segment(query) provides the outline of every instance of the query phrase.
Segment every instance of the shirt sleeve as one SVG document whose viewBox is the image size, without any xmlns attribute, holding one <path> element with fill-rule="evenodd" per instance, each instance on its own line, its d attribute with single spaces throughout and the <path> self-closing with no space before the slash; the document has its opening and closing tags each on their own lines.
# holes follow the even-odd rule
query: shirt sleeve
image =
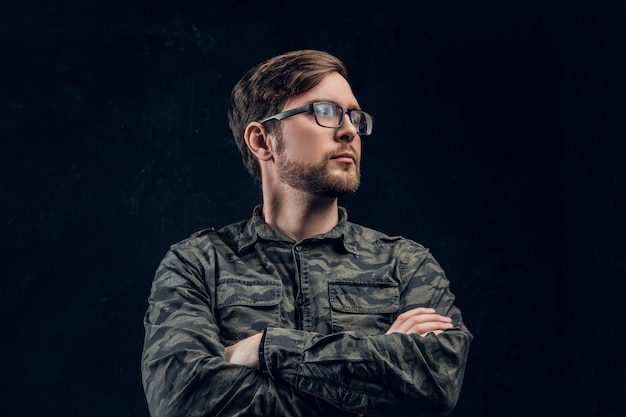
<svg viewBox="0 0 626 417">
<path fill-rule="evenodd" d="M 430 333 L 424 337 L 414 334 L 393 333 L 373 336 L 354 331 L 349 331 L 328 335 L 290 329 L 268 328 L 260 351 L 267 371 L 276 382 L 291 387 L 299 392 L 314 395 L 340 408 L 370 416 L 421 416 L 438 417 L 448 415 L 456 404 L 461 390 L 469 347 L 473 337 L 462 321 L 460 310 L 453 304 L 454 298 L 442 269 L 428 252 L 425 256 L 414 254 L 403 256 L 404 263 L 401 267 L 406 279 L 401 298 L 401 312 L 421 306 L 435 308 L 438 313 L 452 317 L 455 327 L 437 335 Z"/>
<path fill-rule="evenodd" d="M 188 250 L 182 251 L 173 249 L 168 252 L 158 268 L 153 282 L 146 314 L 144 319 L 145 337 L 142 358 L 142 379 L 151 417 L 250 416 L 268 416 L 268 410 L 276 415 L 311 416 L 320 415 L 320 408 L 315 397 L 299 391 L 292 386 L 274 380 L 267 373 L 225 361 L 223 357 L 225 348 L 220 341 L 220 332 L 216 323 L 210 296 L 202 278 L 202 262 L 207 262 Z"/>
</svg>

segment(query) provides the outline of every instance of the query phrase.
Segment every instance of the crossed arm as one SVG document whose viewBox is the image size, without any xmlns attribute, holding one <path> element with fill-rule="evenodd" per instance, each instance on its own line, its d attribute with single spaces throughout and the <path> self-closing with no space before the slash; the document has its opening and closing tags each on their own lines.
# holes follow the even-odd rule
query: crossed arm
<svg viewBox="0 0 626 417">
<path fill-rule="evenodd" d="M 418 334 L 422 337 L 431 332 L 438 334 L 445 330 L 453 327 L 451 318 L 437 314 L 435 309 L 419 307 L 405 312 L 399 315 L 390 327 L 386 333 Z M 251 368 L 259 368 L 259 347 L 262 337 L 262 333 L 257 333 L 225 348 L 225 360 L 232 363 L 247 366 Z"/>
<path fill-rule="evenodd" d="M 174 251 L 165 258 L 156 275 L 145 320 L 146 335 L 142 357 L 142 377 L 151 415 L 158 417 L 189 415 L 233 415 L 245 412 L 249 415 L 264 415 L 267 409 L 279 410 L 287 415 L 313 416 L 342 414 L 343 410 L 371 415 L 419 416 L 442 417 L 455 405 L 461 386 L 467 353 L 472 337 L 463 322 L 443 274 L 434 262 L 419 262 L 419 271 L 406 271 L 407 276 L 413 277 L 412 285 L 403 286 L 404 306 L 431 305 L 437 308 L 414 308 L 399 315 L 384 334 L 366 335 L 356 330 L 328 334 L 285 328 L 271 327 L 229 346 L 224 346 L 206 285 L 205 270 L 196 271 L 195 253 Z"/>
</svg>

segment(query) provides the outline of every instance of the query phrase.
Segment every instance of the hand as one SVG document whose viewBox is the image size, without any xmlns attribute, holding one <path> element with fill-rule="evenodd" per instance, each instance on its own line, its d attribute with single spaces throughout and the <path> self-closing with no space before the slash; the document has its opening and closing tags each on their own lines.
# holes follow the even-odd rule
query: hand
<svg viewBox="0 0 626 417">
<path fill-rule="evenodd" d="M 241 340 L 225 349 L 225 360 L 232 363 L 246 366 L 259 369 L 259 345 L 262 338 L 262 333 L 258 333 Z"/>
<path fill-rule="evenodd" d="M 419 307 L 405 312 L 399 315 L 386 333 L 390 333 L 397 332 L 407 334 L 416 333 L 423 337 L 430 332 L 438 334 L 444 330 L 453 327 L 451 318 L 437 314 L 435 309 Z"/>
</svg>

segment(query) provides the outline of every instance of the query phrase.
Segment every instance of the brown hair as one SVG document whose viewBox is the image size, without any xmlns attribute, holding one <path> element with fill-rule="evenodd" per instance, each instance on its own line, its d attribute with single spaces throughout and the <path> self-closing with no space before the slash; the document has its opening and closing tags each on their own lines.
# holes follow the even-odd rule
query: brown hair
<svg viewBox="0 0 626 417">
<path fill-rule="evenodd" d="M 261 183 L 260 165 L 245 143 L 244 136 L 245 129 L 250 122 L 261 120 L 281 111 L 286 101 L 290 98 L 310 90 L 319 84 L 324 76 L 331 72 L 336 71 L 347 79 L 347 70 L 344 64 L 337 58 L 325 52 L 314 50 L 298 50 L 276 56 L 258 64 L 249 70 L 245 74 L 233 88 L 228 111 L 228 121 L 245 166 L 258 183 Z M 268 121 L 265 125 L 269 133 L 281 128 L 277 121 Z"/>
</svg>

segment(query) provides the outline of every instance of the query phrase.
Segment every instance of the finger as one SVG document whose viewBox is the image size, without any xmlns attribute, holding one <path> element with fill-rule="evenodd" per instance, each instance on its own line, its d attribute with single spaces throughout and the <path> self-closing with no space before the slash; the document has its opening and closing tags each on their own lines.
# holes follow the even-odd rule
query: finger
<svg viewBox="0 0 626 417">
<path fill-rule="evenodd" d="M 429 322 L 424 322 L 416 323 L 412 325 L 403 325 L 390 328 L 387 333 L 399 332 L 400 333 L 409 334 L 413 333 L 424 334 L 430 331 L 439 330 L 443 330 L 455 327 L 451 322 L 431 321 Z"/>
<path fill-rule="evenodd" d="M 440 334 L 445 330 L 453 327 L 452 323 L 447 323 L 443 324 L 439 323 L 429 323 L 414 327 L 404 334 L 410 334 L 414 333 L 418 334 L 423 337 L 430 333 Z"/>
<path fill-rule="evenodd" d="M 433 313 L 431 308 L 428 312 L 420 312 L 416 309 L 402 314 L 395 320 L 390 327 L 389 331 L 405 332 L 414 327 L 423 323 L 435 322 L 446 323 L 450 323 L 452 322 L 451 318 L 434 313 Z"/>
<path fill-rule="evenodd" d="M 389 330 L 397 330 L 406 322 L 412 318 L 420 315 L 427 314 L 434 314 L 436 313 L 435 309 L 429 308 L 425 308 L 421 307 L 419 308 L 413 309 L 405 312 L 401 314 L 397 317 L 392 325 Z"/>
<path fill-rule="evenodd" d="M 395 328 L 390 328 L 387 332 L 387 334 L 397 332 L 397 333 L 410 334 L 416 333 L 422 336 L 430 332 L 437 332 L 439 333 L 443 331 L 454 327 L 452 323 L 442 322 L 426 322 L 424 323 L 419 323 L 409 327 L 404 326 L 400 326 Z"/>
<path fill-rule="evenodd" d="M 398 332 L 407 334 L 412 333 L 422 334 L 432 330 L 441 330 L 453 327 L 451 318 L 437 314 L 428 313 L 426 314 L 413 314 L 405 315 L 401 317 L 399 316 L 386 333 Z"/>
<path fill-rule="evenodd" d="M 399 315 L 398 318 L 406 318 L 417 315 L 426 314 L 431 314 L 436 313 L 436 310 L 433 308 L 422 307 L 418 307 L 404 312 Z"/>
</svg>

